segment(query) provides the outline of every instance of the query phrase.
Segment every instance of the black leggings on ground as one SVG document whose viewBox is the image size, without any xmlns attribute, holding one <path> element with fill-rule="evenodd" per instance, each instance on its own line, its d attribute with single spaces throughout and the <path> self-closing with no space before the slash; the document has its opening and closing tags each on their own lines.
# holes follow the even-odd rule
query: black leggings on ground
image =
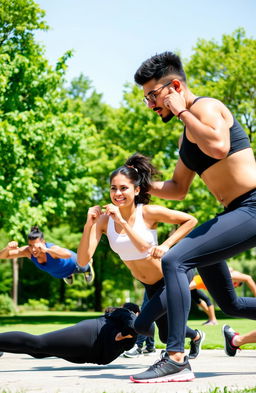
<svg viewBox="0 0 256 393">
<path fill-rule="evenodd" d="M 139 334 L 147 335 L 150 329 L 151 323 L 155 321 L 158 327 L 160 340 L 164 343 L 167 343 L 168 333 L 167 303 L 166 293 L 166 289 L 164 279 L 163 279 L 152 285 L 144 284 L 149 301 L 142 310 L 140 314 L 137 318 L 135 322 L 135 329 Z M 185 335 L 187 337 L 193 339 L 196 337 L 197 333 L 196 331 L 186 326 Z M 193 273 L 192 270 L 188 275 L 188 282 L 192 281 Z"/>
<path fill-rule="evenodd" d="M 98 320 L 96 319 L 82 321 L 73 326 L 52 332 L 40 335 L 34 335 L 17 331 L 4 333 L 0 334 L 0 351 L 14 353 L 25 353 L 37 358 L 42 358 L 52 356 L 58 357 L 74 363 L 84 363 L 92 361 L 92 354 L 91 349 L 98 333 Z"/>
<path fill-rule="evenodd" d="M 227 314 L 233 316 L 244 318 L 256 319 L 256 298 L 237 297 L 225 259 L 231 257 L 256 246 L 256 190 L 252 190 L 234 200 L 220 215 L 196 228 L 176 245 L 166 253 L 162 259 L 162 264 L 166 285 L 168 305 L 168 324 L 169 328 L 167 346 L 167 350 L 184 352 L 184 346 L 185 328 L 190 308 L 191 297 L 187 277 L 187 270 L 197 268 L 208 290 L 219 306 Z"/>
</svg>

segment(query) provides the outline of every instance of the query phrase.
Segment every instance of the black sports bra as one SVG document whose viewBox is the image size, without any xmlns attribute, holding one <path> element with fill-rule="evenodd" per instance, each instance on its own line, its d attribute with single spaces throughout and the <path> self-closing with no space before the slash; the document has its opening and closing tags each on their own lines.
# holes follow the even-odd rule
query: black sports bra
<svg viewBox="0 0 256 393">
<path fill-rule="evenodd" d="M 179 151 L 180 157 L 185 165 L 190 169 L 194 171 L 200 175 L 208 168 L 213 165 L 220 160 L 207 155 L 201 151 L 197 144 L 191 142 L 187 139 L 186 132 L 186 127 L 184 127 L 183 140 Z M 233 124 L 230 129 L 230 148 L 228 156 L 233 154 L 236 152 L 250 147 L 249 139 L 247 135 L 238 121 L 233 117 Z M 206 97 L 197 97 L 194 101 L 192 105 L 198 100 Z"/>
</svg>

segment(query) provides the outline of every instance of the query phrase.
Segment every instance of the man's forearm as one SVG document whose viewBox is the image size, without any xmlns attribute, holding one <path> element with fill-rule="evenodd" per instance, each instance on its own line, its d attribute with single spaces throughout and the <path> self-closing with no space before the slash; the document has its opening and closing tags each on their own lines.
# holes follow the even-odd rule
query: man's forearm
<svg viewBox="0 0 256 393">
<path fill-rule="evenodd" d="M 251 277 L 249 277 L 246 283 L 247 283 L 247 284 L 249 288 L 255 297 L 256 295 L 256 285 L 254 281 Z"/>
<path fill-rule="evenodd" d="M 7 247 L 1 250 L 0 251 L 0 259 L 5 259 L 9 257 L 9 250 Z"/>
<path fill-rule="evenodd" d="M 176 183 L 172 180 L 167 180 L 169 181 L 161 181 L 152 182 L 150 189 L 150 194 L 165 199 L 175 200 L 179 200 L 184 199 L 185 195 L 185 194 L 180 191 Z"/>
<path fill-rule="evenodd" d="M 49 254 L 54 258 L 61 258 L 65 259 L 70 258 L 72 254 L 71 253 L 69 250 L 59 247 L 56 250 L 53 246 L 52 248 L 46 248 L 46 252 Z"/>
</svg>

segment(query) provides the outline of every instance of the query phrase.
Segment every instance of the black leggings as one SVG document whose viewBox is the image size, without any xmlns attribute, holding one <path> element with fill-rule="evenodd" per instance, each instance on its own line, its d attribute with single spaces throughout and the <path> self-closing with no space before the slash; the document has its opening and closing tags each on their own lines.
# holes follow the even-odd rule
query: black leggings
<svg viewBox="0 0 256 393">
<path fill-rule="evenodd" d="M 135 322 L 135 329 L 138 333 L 143 335 L 147 335 L 150 330 L 151 323 L 155 321 L 158 327 L 160 340 L 164 343 L 166 343 L 168 338 L 168 329 L 167 306 L 166 289 L 164 279 L 163 279 L 152 285 L 144 284 L 149 301 L 142 310 L 140 314 L 137 318 Z M 185 336 L 189 338 L 194 339 L 198 332 L 186 326 L 185 331 Z M 187 281 L 190 282 L 193 276 L 192 270 L 188 275 Z"/>
<path fill-rule="evenodd" d="M 201 300 L 204 300 L 208 307 L 212 305 L 212 303 L 209 297 L 201 290 L 197 289 L 193 289 L 192 291 L 191 289 L 191 297 L 192 301 L 194 301 L 197 305 L 201 303 Z"/>
<path fill-rule="evenodd" d="M 91 319 L 82 321 L 73 326 L 52 332 L 40 335 L 34 335 L 17 331 L 4 333 L 0 334 L 0 351 L 14 353 L 25 353 L 37 358 L 43 358 L 51 356 L 55 356 L 74 363 L 82 363 L 91 362 L 93 358 L 91 349 L 98 333 L 98 319 Z"/>
<path fill-rule="evenodd" d="M 256 246 L 256 190 L 252 190 L 234 200 L 220 215 L 196 228 L 176 245 L 166 253 L 162 259 L 162 264 L 166 285 L 168 305 L 168 321 L 169 335 L 167 343 L 167 351 L 184 352 L 184 332 L 190 308 L 191 297 L 186 273 L 190 269 L 197 268 L 208 290 L 219 306 L 227 314 L 233 316 L 244 318 L 256 319 L 256 298 L 237 297 L 225 259 L 231 257 Z"/>
</svg>

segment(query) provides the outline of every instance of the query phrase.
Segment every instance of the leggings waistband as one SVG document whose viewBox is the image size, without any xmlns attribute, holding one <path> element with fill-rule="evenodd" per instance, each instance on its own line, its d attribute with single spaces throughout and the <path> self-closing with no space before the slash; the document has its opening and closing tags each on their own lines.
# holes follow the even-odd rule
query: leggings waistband
<svg viewBox="0 0 256 393">
<path fill-rule="evenodd" d="M 253 189 L 241 195 L 236 198 L 227 206 L 225 210 L 231 210 L 236 208 L 249 197 L 253 195 L 255 193 L 256 195 L 256 188 Z"/>
</svg>

